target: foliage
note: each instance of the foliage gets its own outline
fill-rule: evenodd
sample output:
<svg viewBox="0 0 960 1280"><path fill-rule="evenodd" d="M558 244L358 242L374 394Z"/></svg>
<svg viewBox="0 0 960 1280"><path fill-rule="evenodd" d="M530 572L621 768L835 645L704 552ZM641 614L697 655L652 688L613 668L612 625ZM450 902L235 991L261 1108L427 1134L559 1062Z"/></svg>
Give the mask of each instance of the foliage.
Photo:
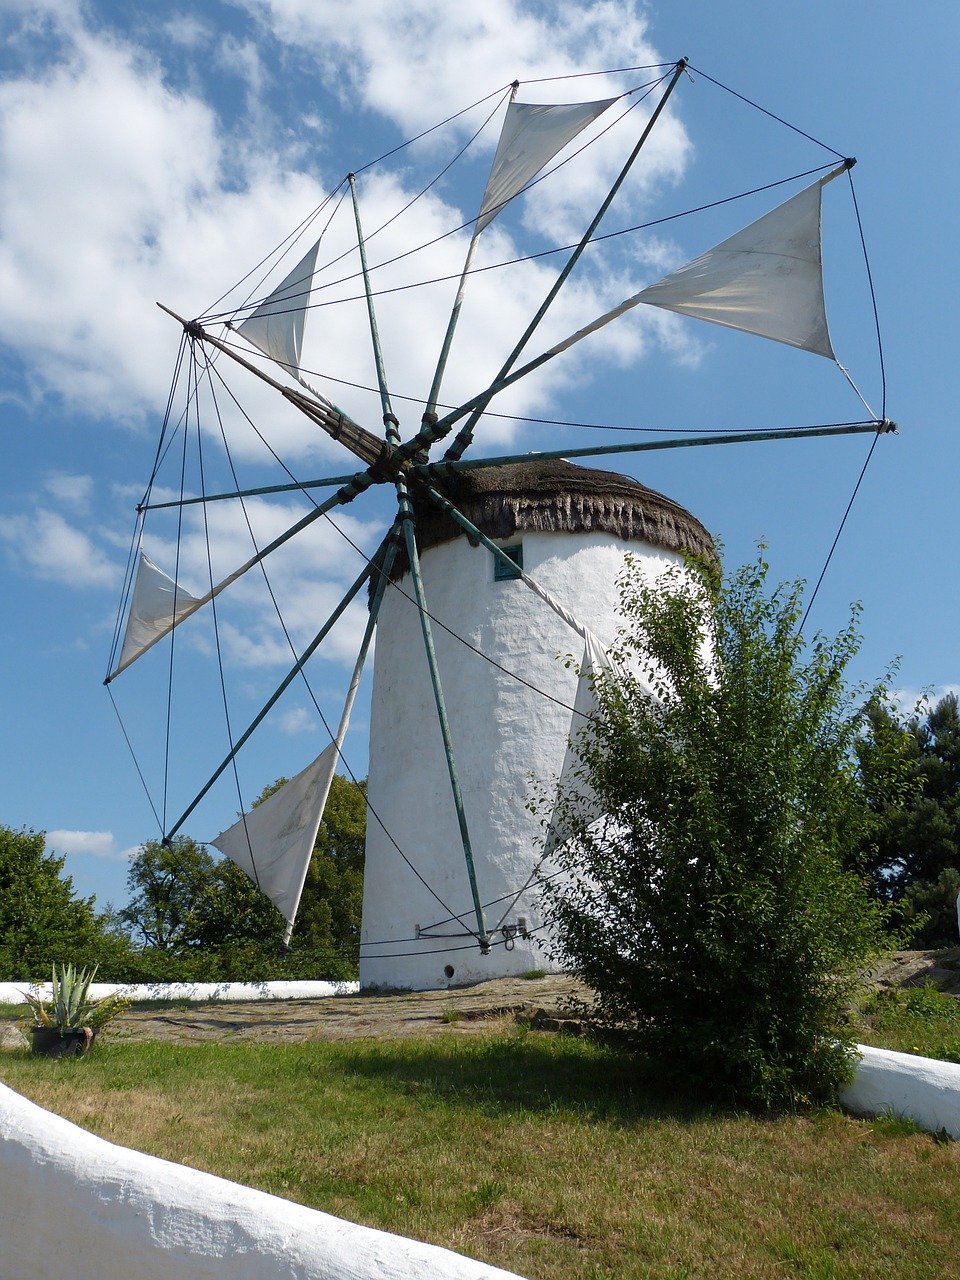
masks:
<svg viewBox="0 0 960 1280"><path fill-rule="evenodd" d="M955 996L944 994L931 985L923 985L905 990L882 990L872 993L862 1004L858 1012L861 1025L857 1034L864 1043L951 1062L960 1062L960 1000Z"/></svg>
<svg viewBox="0 0 960 1280"><path fill-rule="evenodd" d="M90 1000L89 990L97 969L79 971L71 964L64 965L59 972L55 963L52 968L51 995L48 1005L36 990L23 993L31 1007L35 1026L57 1028L61 1033L88 1028L93 1031L99 1030L129 1007L130 1001L120 994L113 994L98 1000Z"/></svg>
<svg viewBox="0 0 960 1280"><path fill-rule="evenodd" d="M767 593L765 563L760 559L721 584L716 568L694 560L650 584L632 563L620 584L623 627L614 655L622 674L596 677L597 714L579 740L582 779L596 793L602 818L592 821L573 791L561 801L572 838L558 854L564 875L543 886L565 963L597 993L597 1023L655 1063L666 1079L689 1082L712 1095L764 1108L831 1098L849 1074L852 1037L845 1015L859 969L881 943L884 909L867 894L864 878L843 866L865 837L869 823L852 756L863 715L844 685L844 671L860 643L853 622L833 640L819 635L807 646L798 631L801 585L784 584Z"/></svg>
<svg viewBox="0 0 960 1280"><path fill-rule="evenodd" d="M84 899L76 896L71 877L63 875L64 858L45 852L45 833L0 827L0 975L13 981L38 981L49 971L51 963L64 963L68 957L85 966L119 963L129 950L128 942L112 927L109 916L96 913L94 897Z"/></svg>
<svg viewBox="0 0 960 1280"><path fill-rule="evenodd" d="M858 745L858 757L874 822L873 846L868 860L877 897L902 903L905 920L917 919L921 911L927 911L930 917L913 942L916 946L957 945L956 918L949 922L942 899L960 874L960 710L956 694L947 694L924 714L924 703L904 719L893 706L879 701L870 707L867 733ZM898 791L889 784L897 768L907 781Z"/></svg>
<svg viewBox="0 0 960 1280"><path fill-rule="evenodd" d="M896 905L905 928L909 933L911 945L921 949L937 949L955 947L958 940L958 897L960 893L960 872L953 867L943 868L936 881L916 880L909 884Z"/></svg>
<svg viewBox="0 0 960 1280"><path fill-rule="evenodd" d="M178 836L165 845L158 841L147 841L132 860L127 883L132 898L119 915L145 947L179 956L194 951L231 947L253 942L278 948L283 930L283 921L272 905L235 864L226 859L214 859L204 846L187 836Z"/></svg>
<svg viewBox="0 0 960 1280"><path fill-rule="evenodd" d="M285 921L244 872L228 859L216 857L190 837L180 835L165 845L155 840L144 843L133 860L128 877L129 903L117 914L140 945L111 976L125 981L156 982L175 980L215 982L309 978L354 979L358 963L366 809L366 785L334 776L306 879L290 952L280 954ZM276 792L287 780L282 778L263 790L254 807Z"/></svg>

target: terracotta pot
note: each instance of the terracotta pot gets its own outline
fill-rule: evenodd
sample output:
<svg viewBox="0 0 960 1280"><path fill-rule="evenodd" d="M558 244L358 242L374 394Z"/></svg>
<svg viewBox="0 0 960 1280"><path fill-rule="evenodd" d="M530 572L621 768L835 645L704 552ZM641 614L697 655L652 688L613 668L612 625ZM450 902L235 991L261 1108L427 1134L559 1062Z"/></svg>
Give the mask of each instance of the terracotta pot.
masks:
<svg viewBox="0 0 960 1280"><path fill-rule="evenodd" d="M87 1054L97 1033L88 1027L62 1032L54 1027L32 1027L32 1050L34 1054L57 1058L79 1056Z"/></svg>

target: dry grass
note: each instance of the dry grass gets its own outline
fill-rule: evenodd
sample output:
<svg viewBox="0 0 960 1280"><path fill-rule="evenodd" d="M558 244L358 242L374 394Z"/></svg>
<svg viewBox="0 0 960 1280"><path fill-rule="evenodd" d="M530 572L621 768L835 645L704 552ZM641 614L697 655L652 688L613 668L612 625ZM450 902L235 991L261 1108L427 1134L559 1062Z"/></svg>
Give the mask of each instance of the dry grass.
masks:
<svg viewBox="0 0 960 1280"><path fill-rule="evenodd" d="M13 1055L0 1062L0 1074L11 1087L107 1138L219 1174L360 1222L442 1244L540 1280L725 1277L904 1280L959 1276L960 1202L955 1194L960 1148L891 1124L856 1122L834 1112L763 1119L656 1100L631 1073L629 1064L586 1042L534 1034L462 1038L453 1028L429 1041L179 1046L150 1043L101 1043L87 1060L57 1063Z"/></svg>

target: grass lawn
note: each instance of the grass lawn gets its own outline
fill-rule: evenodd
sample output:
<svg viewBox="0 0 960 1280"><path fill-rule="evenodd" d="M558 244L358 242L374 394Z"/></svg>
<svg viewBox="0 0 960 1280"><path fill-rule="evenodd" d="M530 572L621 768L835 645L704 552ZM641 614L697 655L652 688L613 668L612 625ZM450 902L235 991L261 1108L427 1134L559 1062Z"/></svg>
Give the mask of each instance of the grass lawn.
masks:
<svg viewBox="0 0 960 1280"><path fill-rule="evenodd" d="M929 1280L960 1275L960 1144L943 1144L891 1118L861 1123L834 1112L763 1118L659 1101L639 1089L628 1063L585 1041L534 1033L465 1037L454 1028L428 1040L181 1045L103 1040L87 1059L56 1062L18 1054L0 1057L0 1078L12 1088L106 1138L209 1171L356 1221L441 1244L540 1280L808 1277L812 1280Z"/></svg>

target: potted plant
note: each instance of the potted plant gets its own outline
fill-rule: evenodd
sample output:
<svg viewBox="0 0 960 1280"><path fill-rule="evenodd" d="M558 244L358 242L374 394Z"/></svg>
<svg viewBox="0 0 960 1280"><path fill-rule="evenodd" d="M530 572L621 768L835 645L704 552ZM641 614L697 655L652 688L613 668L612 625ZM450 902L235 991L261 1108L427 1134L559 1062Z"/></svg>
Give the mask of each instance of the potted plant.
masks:
<svg viewBox="0 0 960 1280"><path fill-rule="evenodd" d="M46 1004L38 992L22 992L33 1010L33 1053L54 1057L77 1056L88 1052L98 1031L130 1005L129 1000L118 993L99 1000L89 999L89 990L97 969L77 971L73 965L58 966L53 964L51 998Z"/></svg>

